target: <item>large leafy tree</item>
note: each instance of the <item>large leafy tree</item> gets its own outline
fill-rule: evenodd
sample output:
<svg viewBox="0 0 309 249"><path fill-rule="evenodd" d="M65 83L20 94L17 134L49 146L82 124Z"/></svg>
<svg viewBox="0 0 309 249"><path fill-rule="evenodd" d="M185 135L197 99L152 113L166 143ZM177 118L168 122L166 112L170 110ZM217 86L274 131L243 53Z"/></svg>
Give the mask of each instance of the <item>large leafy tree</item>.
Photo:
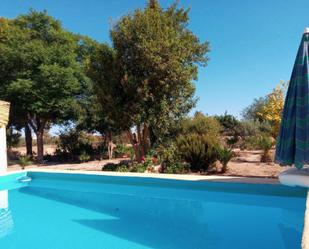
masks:
<svg viewBox="0 0 309 249"><path fill-rule="evenodd" d="M131 14L125 16L112 26L111 35L114 50L110 49L110 53L101 52L99 57L93 59L91 65L92 79L101 91L97 91L100 99L111 107L111 110L115 110L109 118L117 123L120 119L122 128L126 129L131 142L135 149L136 159L140 160L150 146L150 134L155 132L163 134L168 132L170 125L187 113L195 104L194 94L195 88L192 82L197 78L198 70L198 65L205 66L207 61L208 43L203 43L187 28L189 19L187 9L179 8L175 4L166 9L161 8L157 1L150 1L145 9L137 9ZM113 68L108 72L103 64L104 57L109 59Z"/></svg>
<svg viewBox="0 0 309 249"><path fill-rule="evenodd" d="M79 97L82 93L83 85L87 83L87 79L83 73L83 67L79 50L82 38L63 29L60 22L51 17L45 12L39 12L32 10L27 14L19 16L15 19L9 20L2 19L0 23L0 68L1 96L12 103L12 119L27 128L31 128L35 132L37 139L37 158L38 162L42 162L43 158L43 138L44 132L52 123L62 121L69 118L75 105Z"/></svg>
<svg viewBox="0 0 309 249"><path fill-rule="evenodd" d="M130 110L132 102L131 96L133 95L134 89L123 88L123 84L126 82L124 74L120 66L114 50L106 44L98 44L91 55L88 65L88 69L87 72L93 83L89 96L83 104L92 108L83 108L78 122L80 126L89 129L95 130L99 132L107 138L109 157L111 157L113 153L112 148L113 148L112 135L130 129L132 124L132 119Z"/></svg>

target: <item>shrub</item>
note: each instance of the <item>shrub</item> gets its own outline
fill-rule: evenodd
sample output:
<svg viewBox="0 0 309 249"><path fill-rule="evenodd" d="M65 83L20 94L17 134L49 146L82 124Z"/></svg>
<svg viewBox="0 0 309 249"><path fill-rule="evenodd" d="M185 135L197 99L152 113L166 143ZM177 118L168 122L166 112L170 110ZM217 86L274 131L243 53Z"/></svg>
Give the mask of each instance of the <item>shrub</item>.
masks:
<svg viewBox="0 0 309 249"><path fill-rule="evenodd" d="M239 127L239 135L242 137L254 136L258 136L264 134L270 134L272 129L270 124L268 122L250 121L242 121Z"/></svg>
<svg viewBox="0 0 309 249"><path fill-rule="evenodd" d="M189 172L190 166L188 163L185 163L177 162L173 164L170 164L166 167L164 172L162 173L173 174L184 174Z"/></svg>
<svg viewBox="0 0 309 249"><path fill-rule="evenodd" d="M158 161L161 165L161 173L167 173L167 168L174 165L178 162L180 161L178 150L175 143L171 143L164 146L162 145L157 148L157 153Z"/></svg>
<svg viewBox="0 0 309 249"><path fill-rule="evenodd" d="M214 137L219 137L220 132L222 128L221 128L220 124L215 118L206 116L203 114L199 112L197 112L193 118L190 118L184 119L181 125L181 134L185 135L186 134L193 134L191 133L202 135L208 134L206 135Z"/></svg>
<svg viewBox="0 0 309 249"><path fill-rule="evenodd" d="M19 145L21 137L21 133L20 132L15 130L11 127L9 127L8 129L7 127L7 131L6 135L7 134L6 138L7 146L8 148L17 147Z"/></svg>
<svg viewBox="0 0 309 249"><path fill-rule="evenodd" d="M143 173L152 166L152 159L149 157L147 157L144 162L140 163L137 163L133 165L130 171L133 172Z"/></svg>
<svg viewBox="0 0 309 249"><path fill-rule="evenodd" d="M235 154L232 150L225 147L218 147L218 159L222 165L222 167L221 172L224 173L227 171L229 161L235 156Z"/></svg>
<svg viewBox="0 0 309 249"><path fill-rule="evenodd" d="M215 118L220 124L223 129L222 132L225 135L230 136L234 136L235 132L238 128L240 124L240 123L237 119L237 118L232 115L228 114L227 115L227 111L224 115L216 116L215 117Z"/></svg>
<svg viewBox="0 0 309 249"><path fill-rule="evenodd" d="M263 153L261 157L261 162L270 162L272 161L270 153L270 151L273 145L273 141L272 138L266 135L262 135L258 140L258 143L260 147L263 151Z"/></svg>
<svg viewBox="0 0 309 249"><path fill-rule="evenodd" d="M257 142L259 138L259 136L250 136L245 138L244 138L240 146L240 149L245 150L255 150L260 149L258 142Z"/></svg>
<svg viewBox="0 0 309 249"><path fill-rule="evenodd" d="M75 129L70 129L60 134L57 143L56 156L57 154L58 158L65 159L69 159L73 160L78 159L82 154L86 154L90 156L94 154L94 150L91 143L92 140L90 136L83 132L81 132Z"/></svg>
<svg viewBox="0 0 309 249"><path fill-rule="evenodd" d="M112 163L108 163L106 164L102 167L102 171L116 171L118 166L118 164Z"/></svg>
<svg viewBox="0 0 309 249"><path fill-rule="evenodd" d="M31 158L28 156L21 156L18 161L18 164L22 167L20 168L25 169L25 167L32 164Z"/></svg>
<svg viewBox="0 0 309 249"><path fill-rule="evenodd" d="M95 148L94 153L95 154L97 159L101 160L102 159L108 158L108 157L107 153L108 149L105 143L102 143L100 144Z"/></svg>
<svg viewBox="0 0 309 249"><path fill-rule="evenodd" d="M147 167L144 163L138 163L134 164L130 171L131 172L144 173L146 171Z"/></svg>
<svg viewBox="0 0 309 249"><path fill-rule="evenodd" d="M114 153L116 158L119 157L125 157L123 156L131 157L134 152L133 148L131 146L127 146L124 144L121 144L117 145L115 150Z"/></svg>
<svg viewBox="0 0 309 249"><path fill-rule="evenodd" d="M209 167L213 165L216 162L218 154L217 151L218 141L214 138L206 135L190 134L182 135L178 137L176 142L180 157L184 160L190 164L190 169L193 171L207 171Z"/></svg>
<svg viewBox="0 0 309 249"><path fill-rule="evenodd" d="M116 171L119 172L129 172L129 169L127 165L123 164L118 164L120 165L117 165Z"/></svg>
<svg viewBox="0 0 309 249"><path fill-rule="evenodd" d="M88 154L84 151L83 150L79 156L79 161L82 162L86 162L90 160L90 158L91 158L89 154Z"/></svg>

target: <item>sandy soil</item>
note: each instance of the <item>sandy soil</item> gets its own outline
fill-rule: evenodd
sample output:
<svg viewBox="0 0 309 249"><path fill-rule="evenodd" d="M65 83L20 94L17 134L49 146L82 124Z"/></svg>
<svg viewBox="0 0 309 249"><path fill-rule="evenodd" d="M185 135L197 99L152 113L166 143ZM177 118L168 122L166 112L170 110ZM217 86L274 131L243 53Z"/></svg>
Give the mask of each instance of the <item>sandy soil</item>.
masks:
<svg viewBox="0 0 309 249"><path fill-rule="evenodd" d="M261 151L236 151L237 155L228 165L228 171L223 175L228 176L237 176L252 177L256 177L277 178L279 174L283 171L287 169L287 167L282 167L276 164L272 163L260 163ZM84 163L68 164L60 164L54 163L43 165L30 165L26 168L31 168L38 167L43 169L58 170L75 170L98 171L102 171L102 167L107 163L111 162L116 163L120 162L120 160L126 160L124 159L115 159L111 160L93 161ZM19 165L14 164L9 166L9 171L13 171L21 169ZM51 147L49 153L52 149Z"/></svg>
<svg viewBox="0 0 309 249"><path fill-rule="evenodd" d="M266 177L277 178L279 174L283 171L287 170L290 167L282 167L277 164L273 163L260 163L261 151L242 151L238 150L240 151L236 151L237 155L228 165L228 171L224 175L234 176L238 176L261 177Z"/></svg>
<svg viewBox="0 0 309 249"><path fill-rule="evenodd" d="M45 154L50 154L50 155L54 154L56 149L56 145L44 145L44 154L47 155ZM26 153L26 147L24 146L19 146L21 147L13 148L12 150L17 152L21 154L21 155L25 155ZM35 154L36 150L36 146L33 146L33 151Z"/></svg>

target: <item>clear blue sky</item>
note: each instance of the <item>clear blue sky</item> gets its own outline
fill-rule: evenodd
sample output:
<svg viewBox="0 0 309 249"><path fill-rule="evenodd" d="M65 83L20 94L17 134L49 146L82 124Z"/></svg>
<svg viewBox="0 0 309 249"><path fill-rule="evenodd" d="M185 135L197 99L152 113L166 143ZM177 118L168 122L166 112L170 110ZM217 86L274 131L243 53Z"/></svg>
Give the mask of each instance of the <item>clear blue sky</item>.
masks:
<svg viewBox="0 0 309 249"><path fill-rule="evenodd" d="M309 26L309 0L252 0L248 1L242 0L180 0L180 6L190 7L190 28L202 41L209 40L211 47L209 66L200 69L199 78L196 84L197 90L196 95L200 98L196 108L208 114L221 114L227 111L232 114L239 115L244 108L251 103L253 99L267 94L281 80L289 80L297 49L305 26ZM11 18L28 11L31 7L38 10L46 9L49 14L61 20L64 27L71 31L87 35L99 41L110 42L109 34L110 20L116 20L133 9L145 6L146 0L28 0L0 0L0 16ZM174 2L173 0L161 0L160 3L165 7Z"/></svg>

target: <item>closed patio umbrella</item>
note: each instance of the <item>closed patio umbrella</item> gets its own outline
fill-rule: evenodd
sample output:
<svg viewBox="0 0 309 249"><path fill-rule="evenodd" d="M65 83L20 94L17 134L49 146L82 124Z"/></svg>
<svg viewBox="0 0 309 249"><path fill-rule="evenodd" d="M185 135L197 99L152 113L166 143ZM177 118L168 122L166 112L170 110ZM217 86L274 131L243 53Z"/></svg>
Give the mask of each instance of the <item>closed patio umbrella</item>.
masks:
<svg viewBox="0 0 309 249"><path fill-rule="evenodd" d="M306 28L301 41L296 58L289 85L285 101L279 136L277 142L275 160L282 165L294 165L298 168L302 168L304 164L309 164L309 28Z"/></svg>

